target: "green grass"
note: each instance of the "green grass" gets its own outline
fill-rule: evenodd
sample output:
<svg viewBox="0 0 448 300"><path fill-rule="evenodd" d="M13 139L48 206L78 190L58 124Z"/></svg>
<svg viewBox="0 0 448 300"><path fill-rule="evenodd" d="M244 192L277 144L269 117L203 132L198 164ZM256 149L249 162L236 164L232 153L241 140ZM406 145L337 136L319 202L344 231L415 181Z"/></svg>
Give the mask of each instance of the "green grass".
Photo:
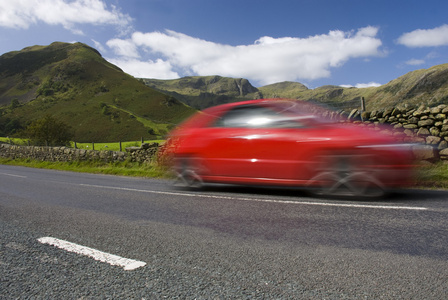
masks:
<svg viewBox="0 0 448 300"><path fill-rule="evenodd" d="M82 161L70 162L55 162L41 161L26 159L12 159L0 158L0 164L7 165L22 166L34 168L78 172L83 173L102 174L124 176L154 178L170 178L170 173L167 169L156 164L142 164L134 162L121 162L107 163L99 161L91 162Z"/></svg>
<svg viewBox="0 0 448 300"><path fill-rule="evenodd" d="M448 189L448 163L440 162L435 164L422 166L417 171L416 178L417 186L420 187L432 189Z"/></svg>
<svg viewBox="0 0 448 300"><path fill-rule="evenodd" d="M19 138L18 138L0 137L0 142L2 142L15 145L28 145L28 140Z"/></svg>
<svg viewBox="0 0 448 300"><path fill-rule="evenodd" d="M120 145L119 141L114 143L93 143L95 144L89 143L76 143L76 148L81 149L92 150L93 146L95 151L96 150L100 150L119 151L120 149ZM141 146L141 141L131 141L127 142L123 142L121 143L122 151L125 151L125 148L130 147L137 147ZM148 141L143 141L146 143L151 143L155 142L160 144L164 142L164 140L152 140ZM72 147L74 147L74 142L72 142Z"/></svg>

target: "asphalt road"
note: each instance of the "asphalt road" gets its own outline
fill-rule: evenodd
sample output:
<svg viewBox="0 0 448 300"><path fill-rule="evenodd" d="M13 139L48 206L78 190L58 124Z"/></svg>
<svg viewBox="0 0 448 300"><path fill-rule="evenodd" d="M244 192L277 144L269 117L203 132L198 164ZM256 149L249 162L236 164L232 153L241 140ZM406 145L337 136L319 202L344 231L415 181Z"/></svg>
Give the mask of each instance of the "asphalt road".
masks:
<svg viewBox="0 0 448 300"><path fill-rule="evenodd" d="M0 299L64 299L68 298L98 299L362 299L448 299L448 192L426 191L408 190L381 201L350 201L312 198L298 190L277 190L215 186L199 192L173 189L168 181L52 171L0 165ZM146 264L132 270L38 241L41 237L51 237L125 258Z"/></svg>

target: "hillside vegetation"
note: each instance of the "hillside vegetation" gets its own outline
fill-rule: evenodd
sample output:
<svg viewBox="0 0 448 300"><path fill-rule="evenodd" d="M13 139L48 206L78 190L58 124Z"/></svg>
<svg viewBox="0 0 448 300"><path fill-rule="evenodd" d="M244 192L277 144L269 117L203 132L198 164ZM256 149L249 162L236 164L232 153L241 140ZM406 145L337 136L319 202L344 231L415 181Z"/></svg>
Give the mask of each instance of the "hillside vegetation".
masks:
<svg viewBox="0 0 448 300"><path fill-rule="evenodd" d="M35 120L51 115L71 126L77 141L98 142L137 140L143 137L147 139L165 135L171 128L196 111L196 110L170 96L154 90L103 59L98 51L81 43L72 44L55 42L48 46L35 46L12 52L0 56L0 135L11 135Z"/></svg>
<svg viewBox="0 0 448 300"><path fill-rule="evenodd" d="M272 84L257 88L252 86L246 79L235 79L215 76L195 77L188 77L172 80L158 80L142 79L147 85L160 91L174 95L179 99L197 108L209 107L220 103L240 101L245 99L268 98L288 98L319 102L334 108L341 108L346 109L359 108L361 96L365 98L367 110L375 110L396 107L403 108L409 106L418 106L422 105L433 106L448 103L448 63L430 68L414 71L404 75L380 87L360 88L348 88L337 86L326 86L310 89L298 82L283 82ZM243 92L239 93L238 86L244 86ZM244 85L238 85L237 82L244 82Z"/></svg>

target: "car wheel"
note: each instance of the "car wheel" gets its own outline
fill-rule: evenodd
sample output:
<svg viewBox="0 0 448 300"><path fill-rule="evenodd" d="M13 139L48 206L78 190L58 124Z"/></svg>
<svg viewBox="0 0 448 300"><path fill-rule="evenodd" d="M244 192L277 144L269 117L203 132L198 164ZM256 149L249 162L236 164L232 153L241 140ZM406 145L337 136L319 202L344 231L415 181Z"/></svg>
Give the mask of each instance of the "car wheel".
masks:
<svg viewBox="0 0 448 300"><path fill-rule="evenodd" d="M174 184L175 186L184 187L195 189L199 189L203 187L203 183L202 178L198 175L197 171L197 167L195 165L195 158L183 158L177 162L177 167L176 165L175 172L176 178Z"/></svg>
<svg viewBox="0 0 448 300"><path fill-rule="evenodd" d="M345 155L328 155L319 157L319 166L316 175L308 182L312 193L319 196L371 198L381 197L385 195L385 189L382 183L378 180L374 170L368 167L366 163L360 163L366 158L361 156Z"/></svg>

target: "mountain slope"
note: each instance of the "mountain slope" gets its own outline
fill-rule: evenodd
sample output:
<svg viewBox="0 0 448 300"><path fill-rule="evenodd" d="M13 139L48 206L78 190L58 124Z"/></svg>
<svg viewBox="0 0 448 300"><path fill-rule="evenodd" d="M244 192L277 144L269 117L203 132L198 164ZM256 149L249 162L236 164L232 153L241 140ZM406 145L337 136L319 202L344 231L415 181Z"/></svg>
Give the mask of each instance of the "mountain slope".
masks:
<svg viewBox="0 0 448 300"><path fill-rule="evenodd" d="M288 87L282 90L275 91L279 97L284 97L318 101L334 107L358 108L360 104L360 98L365 97L368 110L374 110L396 107L427 105L435 105L444 103L448 103L448 64L443 64L427 69L423 69L410 72L379 87L361 88L345 88L338 86L324 86L314 89L308 89L304 88L300 89ZM259 88L260 92L265 96L268 86Z"/></svg>
<svg viewBox="0 0 448 300"><path fill-rule="evenodd" d="M171 95L182 101L190 106L200 109L220 104L251 99L256 99L262 97L257 89L251 85L247 79L237 78L239 79L216 76L193 76L178 79L168 80L146 79L141 79L147 86Z"/></svg>
<svg viewBox="0 0 448 300"><path fill-rule="evenodd" d="M70 44L57 42L47 46L35 46L26 48L20 51L10 52L0 56L0 134L10 134L11 130L7 125L14 121L15 127L23 127L33 120L41 118L47 114L51 114L74 128L76 140L97 142L104 141L132 140L163 135L173 126L196 111L174 98L146 86L140 81L125 73L102 58L98 51L81 43Z"/></svg>

